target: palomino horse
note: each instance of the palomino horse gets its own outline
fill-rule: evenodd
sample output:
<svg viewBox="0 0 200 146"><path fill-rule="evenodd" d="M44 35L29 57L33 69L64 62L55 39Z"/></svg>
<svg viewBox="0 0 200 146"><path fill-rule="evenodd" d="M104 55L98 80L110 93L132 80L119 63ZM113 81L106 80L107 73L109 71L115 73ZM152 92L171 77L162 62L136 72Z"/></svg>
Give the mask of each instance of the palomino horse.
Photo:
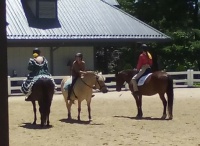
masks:
<svg viewBox="0 0 200 146"><path fill-rule="evenodd" d="M92 96L92 92L93 88L99 89L100 90L104 93L106 93L108 91L106 86L105 85L104 78L103 76L92 71L87 71L87 72L84 76L77 79L76 82L73 87L71 97L70 95L70 100L67 99L68 95L68 91L63 88L65 83L70 77L66 77L62 80L61 85L61 90L65 100L67 109L68 111L68 119L71 119L71 105L75 102L73 101L78 100L78 120L80 121L81 103L84 99L87 101L88 110L88 114L89 122L91 119L91 109L90 105Z"/></svg>
<svg viewBox="0 0 200 146"><path fill-rule="evenodd" d="M46 124L48 127L50 122L49 120L50 110L50 109L54 92L54 85L51 79L45 78L39 78L34 84L32 88L32 92L29 98L32 103L33 107L34 115L34 120L33 124L36 124L37 117L36 114L36 105L35 101L38 101L40 114L41 116L41 126L44 126Z"/></svg>
<svg viewBox="0 0 200 146"><path fill-rule="evenodd" d="M129 88L131 91L135 99L137 107L138 113L136 117L140 119L143 115L142 108L142 95L150 96L158 93L163 104L164 109L163 110L163 114L161 118L161 119L165 119L167 117L166 110L167 104L168 106L169 119L173 119L173 101L174 97L173 88L173 80L170 75L165 72L161 71L158 71L151 74L147 79L143 85L138 87L139 91L139 96L135 95L133 90L133 86L131 82L132 77L137 73L139 73L135 70L130 69L128 70L123 70L116 74L116 89L117 91L121 91L121 87L123 86L124 82L126 82L129 84ZM166 92L167 96L168 102L166 100L164 95Z"/></svg>

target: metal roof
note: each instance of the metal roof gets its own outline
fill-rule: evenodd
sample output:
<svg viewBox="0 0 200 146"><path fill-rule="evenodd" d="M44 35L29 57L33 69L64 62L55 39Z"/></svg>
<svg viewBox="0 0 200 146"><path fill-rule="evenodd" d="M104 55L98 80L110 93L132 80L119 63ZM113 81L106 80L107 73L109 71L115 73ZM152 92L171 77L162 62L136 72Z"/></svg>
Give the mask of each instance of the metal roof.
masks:
<svg viewBox="0 0 200 146"><path fill-rule="evenodd" d="M111 5L115 6L119 6L119 4L117 0L101 0Z"/></svg>
<svg viewBox="0 0 200 146"><path fill-rule="evenodd" d="M101 42L109 41L123 42L130 41L128 42L149 41L169 41L170 37L139 20L118 8L107 3L101 0L58 0L58 19L59 27L51 28L43 29L45 28L38 28L30 27L29 23L21 2L23 0L6 0L7 22L8 22L7 29L7 34L8 42L11 41L24 41L28 40L43 41L47 40L54 41L66 41L70 42L77 41L103 41Z"/></svg>

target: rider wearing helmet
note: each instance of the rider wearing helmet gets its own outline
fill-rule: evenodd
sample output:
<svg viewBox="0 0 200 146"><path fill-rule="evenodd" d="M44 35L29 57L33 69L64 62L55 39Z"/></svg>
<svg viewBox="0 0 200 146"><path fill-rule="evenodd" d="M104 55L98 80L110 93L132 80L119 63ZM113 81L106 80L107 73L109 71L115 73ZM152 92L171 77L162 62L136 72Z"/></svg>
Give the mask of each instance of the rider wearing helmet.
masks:
<svg viewBox="0 0 200 146"><path fill-rule="evenodd" d="M72 83L70 87L69 85L68 94L68 100L70 100L70 96L72 91L73 86L75 83L78 77L81 77L81 75L86 73L85 68L85 61L83 61L83 57L82 53L77 53L75 56L75 61L73 62L71 71L72 77Z"/></svg>
<svg viewBox="0 0 200 146"><path fill-rule="evenodd" d="M49 71L48 67L48 63L47 59L43 56L41 56L41 52L39 48L34 48L32 52L33 58L30 58L28 64L28 69L30 72L27 77L27 79L23 82L21 86L21 90L28 98L24 99L27 101L30 101L29 95L31 94L31 89L33 85L38 79L38 78L43 77L51 79L55 86L55 83Z"/></svg>
<svg viewBox="0 0 200 146"><path fill-rule="evenodd" d="M132 81L133 86L133 90L136 95L138 95L138 91L137 80L144 74L147 69L150 70L152 65L152 57L150 53L148 52L148 48L146 44L142 44L141 46L142 52L139 57L137 67L137 71L140 71L132 78L131 82Z"/></svg>
<svg viewBox="0 0 200 146"><path fill-rule="evenodd" d="M73 78L77 78L81 76L81 74L85 72L85 61L83 61L83 57L82 53L77 53L75 56L75 60L72 65L72 76Z"/></svg>

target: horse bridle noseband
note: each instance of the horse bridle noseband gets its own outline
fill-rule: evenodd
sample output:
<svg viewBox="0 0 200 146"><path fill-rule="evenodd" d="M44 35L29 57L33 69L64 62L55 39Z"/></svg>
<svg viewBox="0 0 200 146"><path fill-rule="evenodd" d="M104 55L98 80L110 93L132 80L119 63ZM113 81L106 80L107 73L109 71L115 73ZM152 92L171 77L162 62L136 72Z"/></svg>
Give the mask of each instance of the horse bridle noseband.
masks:
<svg viewBox="0 0 200 146"><path fill-rule="evenodd" d="M96 81L98 84L100 88L100 91L103 87L107 87L105 85L101 86L98 80L99 78L100 77L96 76ZM94 88L92 87L85 82L81 79L82 82L86 85L91 88ZM95 86L96 88L96 84L95 82Z"/></svg>

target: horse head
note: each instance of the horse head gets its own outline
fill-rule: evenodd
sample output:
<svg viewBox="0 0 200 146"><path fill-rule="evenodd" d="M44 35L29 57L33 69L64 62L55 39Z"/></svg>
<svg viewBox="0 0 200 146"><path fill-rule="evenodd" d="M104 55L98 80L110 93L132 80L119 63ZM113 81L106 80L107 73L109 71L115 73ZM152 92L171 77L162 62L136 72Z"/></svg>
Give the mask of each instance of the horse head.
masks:
<svg viewBox="0 0 200 146"><path fill-rule="evenodd" d="M95 88L99 89L101 92L106 93L108 92L107 86L105 84L105 77L102 77L104 76L100 73L98 74L96 74L96 81Z"/></svg>
<svg viewBox="0 0 200 146"><path fill-rule="evenodd" d="M99 73L92 71L87 71L82 77L82 81L83 81L90 86L91 86L91 88L95 89L99 89L101 92L106 93L108 90L105 84L105 79L101 73Z"/></svg>
<svg viewBox="0 0 200 146"><path fill-rule="evenodd" d="M130 83L131 80L134 75L138 73L139 72L135 69L126 69L128 70L123 70L115 74L116 86L116 91L121 91L121 89L124 84L124 82Z"/></svg>

